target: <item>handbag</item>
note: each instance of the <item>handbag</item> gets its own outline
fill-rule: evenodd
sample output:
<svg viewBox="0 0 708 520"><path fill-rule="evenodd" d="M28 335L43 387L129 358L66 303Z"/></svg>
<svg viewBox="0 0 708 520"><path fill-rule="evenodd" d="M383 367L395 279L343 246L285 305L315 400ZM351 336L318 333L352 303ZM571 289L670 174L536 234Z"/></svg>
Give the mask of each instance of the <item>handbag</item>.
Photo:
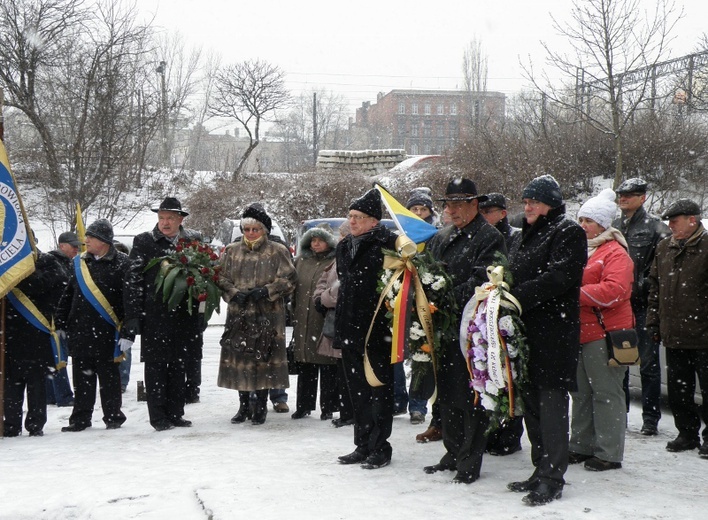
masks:
<svg viewBox="0 0 708 520"><path fill-rule="evenodd" d="M287 359L288 371L289 375L299 375L299 363L295 360L294 351L294 345L295 343L294 338L292 338L286 348L286 355Z"/></svg>
<svg viewBox="0 0 708 520"><path fill-rule="evenodd" d="M593 307L593 311L596 315L605 334L608 353L608 366L614 367L640 365L640 359L638 345L638 336L635 329L621 329L613 331L608 331L605 326L601 312L597 309Z"/></svg>
<svg viewBox="0 0 708 520"><path fill-rule="evenodd" d="M326 313L323 325L322 334L326 337L331 339L335 337L335 308L329 308Z"/></svg>

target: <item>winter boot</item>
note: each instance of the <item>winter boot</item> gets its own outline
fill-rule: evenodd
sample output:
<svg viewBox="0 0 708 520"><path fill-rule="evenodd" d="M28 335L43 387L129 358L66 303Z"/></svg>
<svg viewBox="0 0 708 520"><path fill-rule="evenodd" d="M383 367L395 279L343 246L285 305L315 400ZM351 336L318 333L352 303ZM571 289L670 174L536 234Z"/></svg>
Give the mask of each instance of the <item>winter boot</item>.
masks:
<svg viewBox="0 0 708 520"><path fill-rule="evenodd" d="M260 425L264 423L266 419L267 411L268 390L266 389L264 390L259 390L255 392L257 397L255 406L252 418L252 425Z"/></svg>
<svg viewBox="0 0 708 520"><path fill-rule="evenodd" d="M239 400L240 406L238 411L236 415L231 419L231 423L236 424L245 422L247 419L251 419L252 415L250 407L250 403L249 392L245 392L239 391Z"/></svg>

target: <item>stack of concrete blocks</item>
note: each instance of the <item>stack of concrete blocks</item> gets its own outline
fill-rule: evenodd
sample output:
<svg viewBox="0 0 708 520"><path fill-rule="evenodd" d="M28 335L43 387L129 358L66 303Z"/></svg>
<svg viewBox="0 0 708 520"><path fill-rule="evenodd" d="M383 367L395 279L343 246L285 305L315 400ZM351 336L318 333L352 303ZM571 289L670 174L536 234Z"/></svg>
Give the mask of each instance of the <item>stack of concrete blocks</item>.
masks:
<svg viewBox="0 0 708 520"><path fill-rule="evenodd" d="M329 170L352 171L376 174L386 172L407 158L405 149L383 149L381 150L363 150L357 151L335 150L323 150L318 153L317 166L318 170Z"/></svg>

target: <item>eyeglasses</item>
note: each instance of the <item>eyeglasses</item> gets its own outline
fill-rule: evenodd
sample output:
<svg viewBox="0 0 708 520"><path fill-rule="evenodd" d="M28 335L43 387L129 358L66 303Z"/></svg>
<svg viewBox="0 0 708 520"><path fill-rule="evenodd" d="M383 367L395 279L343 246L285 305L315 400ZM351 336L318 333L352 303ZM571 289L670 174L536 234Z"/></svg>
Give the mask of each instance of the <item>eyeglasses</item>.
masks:
<svg viewBox="0 0 708 520"><path fill-rule="evenodd" d="M244 227L243 230L244 233L253 233L262 231L262 228L258 227Z"/></svg>
<svg viewBox="0 0 708 520"><path fill-rule="evenodd" d="M619 194L619 198L629 198L640 197L646 194L642 193L632 192L630 193L621 193Z"/></svg>
<svg viewBox="0 0 708 520"><path fill-rule="evenodd" d="M348 220L353 220L360 221L366 219L372 218L373 217L366 215L362 216L350 214L346 216Z"/></svg>
<svg viewBox="0 0 708 520"><path fill-rule="evenodd" d="M480 212L482 215L486 215L502 211L502 208L494 207L490 208L485 208L480 210Z"/></svg>

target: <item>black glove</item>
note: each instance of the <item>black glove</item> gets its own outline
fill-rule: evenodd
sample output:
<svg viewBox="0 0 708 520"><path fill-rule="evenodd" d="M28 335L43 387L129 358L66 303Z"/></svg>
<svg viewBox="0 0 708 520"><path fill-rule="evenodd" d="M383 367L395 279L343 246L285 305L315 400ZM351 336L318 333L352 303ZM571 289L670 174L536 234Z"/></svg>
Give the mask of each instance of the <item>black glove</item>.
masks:
<svg viewBox="0 0 708 520"><path fill-rule="evenodd" d="M325 316L328 310L328 308L323 305L320 298L319 297L314 300L315 310L324 316Z"/></svg>
<svg viewBox="0 0 708 520"><path fill-rule="evenodd" d="M124 333L130 336L136 336L141 334L141 324L139 318L130 318L123 323L122 330Z"/></svg>
<svg viewBox="0 0 708 520"><path fill-rule="evenodd" d="M245 292L239 291L230 299L231 303L236 303L242 306L245 305L246 302L249 295L249 292Z"/></svg>
<svg viewBox="0 0 708 520"><path fill-rule="evenodd" d="M258 302L262 299L267 298L269 295L268 288L264 287L253 288L249 293L249 299L254 302Z"/></svg>
<svg viewBox="0 0 708 520"><path fill-rule="evenodd" d="M204 313L199 313L198 320L198 322L199 328L202 333L207 329L208 323L205 319L205 317Z"/></svg>

